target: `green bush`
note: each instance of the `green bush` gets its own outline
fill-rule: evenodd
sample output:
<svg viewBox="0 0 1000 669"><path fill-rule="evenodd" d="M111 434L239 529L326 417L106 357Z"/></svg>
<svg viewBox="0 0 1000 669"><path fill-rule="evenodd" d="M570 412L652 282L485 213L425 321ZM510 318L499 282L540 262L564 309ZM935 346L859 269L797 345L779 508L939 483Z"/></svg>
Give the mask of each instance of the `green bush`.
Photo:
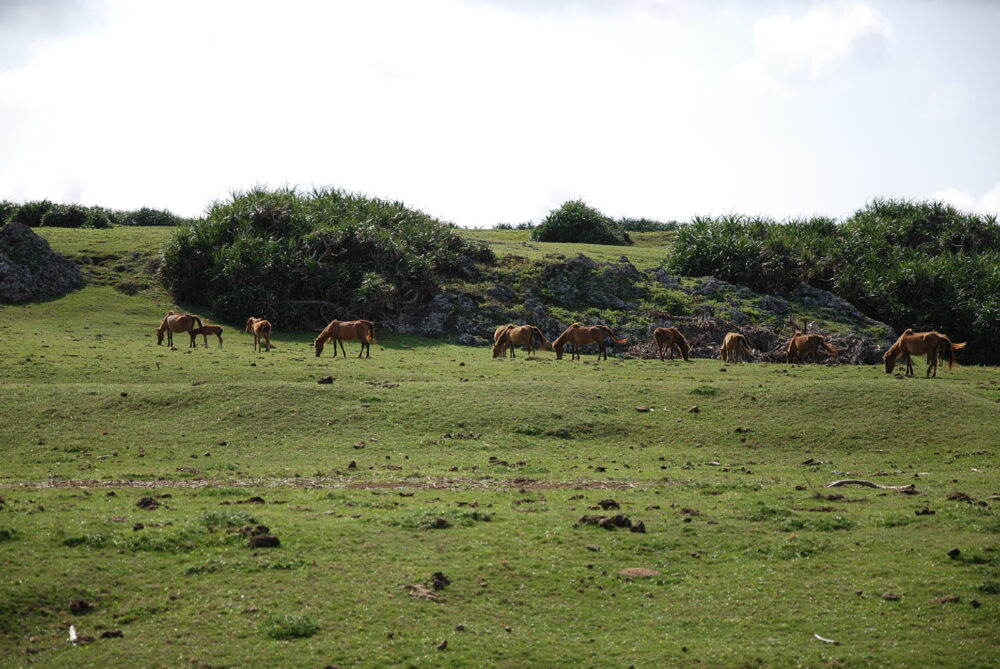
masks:
<svg viewBox="0 0 1000 669"><path fill-rule="evenodd" d="M596 209L586 205L582 200L566 201L560 208L550 212L540 225L532 230L532 239L536 241L551 242L566 242L617 245L629 245L633 243L627 232L621 228L619 224Z"/></svg>
<svg viewBox="0 0 1000 669"><path fill-rule="evenodd" d="M645 218L622 218L617 221L618 228L630 232L660 232L676 230L680 225L677 221L663 222Z"/></svg>
<svg viewBox="0 0 1000 669"><path fill-rule="evenodd" d="M183 222L183 219L166 210L160 210L144 207L137 210L119 212L120 215L117 224L125 226L176 226Z"/></svg>
<svg viewBox="0 0 1000 669"><path fill-rule="evenodd" d="M956 341L971 341L961 357L967 361L999 363L1000 357L989 344L990 333L1000 329L1000 230L995 217L964 213L944 203L897 200L875 200L842 223L826 218L782 222L733 214L717 218L699 218L679 229L665 266L675 273L699 276L712 275L730 282L747 285L760 292L787 292L802 282L833 292L900 331L906 328L944 331Z"/></svg>
<svg viewBox="0 0 1000 669"><path fill-rule="evenodd" d="M316 303L342 318L357 317L378 318L433 296L444 279L451 277L472 278L478 271L475 263L496 261L487 244L468 240L430 216L399 203L368 198L332 188L302 194L293 189L267 190L259 187L212 206L206 218L181 225L166 248L161 269L162 279L177 301L208 306L219 319L239 322L251 315L264 316L284 326L298 326L316 318Z"/></svg>
<svg viewBox="0 0 1000 669"><path fill-rule="evenodd" d="M39 224L44 227L81 228L107 228L111 226L110 218L105 210L95 207L87 207L76 204L62 204L51 207L42 217Z"/></svg>
<svg viewBox="0 0 1000 669"><path fill-rule="evenodd" d="M0 226L6 223L8 219L17 207L15 203L5 200L0 200Z"/></svg>
<svg viewBox="0 0 1000 669"><path fill-rule="evenodd" d="M42 225L42 219L47 212L57 205L48 200L41 201L26 202L15 206L13 210L7 217L7 222L17 222L30 227L38 227Z"/></svg>

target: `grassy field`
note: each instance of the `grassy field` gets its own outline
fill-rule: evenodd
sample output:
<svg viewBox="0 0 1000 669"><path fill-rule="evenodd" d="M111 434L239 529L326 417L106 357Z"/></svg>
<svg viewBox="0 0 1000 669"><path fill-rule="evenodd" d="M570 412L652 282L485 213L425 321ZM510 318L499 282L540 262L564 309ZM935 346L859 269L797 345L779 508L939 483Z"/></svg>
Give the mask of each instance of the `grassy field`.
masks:
<svg viewBox="0 0 1000 669"><path fill-rule="evenodd" d="M312 333L276 333L272 353L254 354L250 336L227 324L224 347L156 346L153 330L171 304L140 263L162 242L163 230L123 229L108 231L43 230L56 249L77 256L117 256L88 269L96 284L56 301L0 310L3 455L0 489L0 651L5 666L582 666L816 666L997 666L1000 580L997 456L1000 421L1000 370L965 365L931 379L888 376L879 368L608 360L556 361L551 353L495 361L483 350L385 333L368 359L313 354ZM619 514L644 525L645 533L587 525L581 517ZM895 486L913 484L917 494L852 486L824 488L829 482L850 477ZM266 525L281 546L250 549L242 528ZM117 292L110 284L128 277L149 287L133 297ZM69 625L95 641L77 647L68 642ZM495 246L520 233L485 233ZM652 570L648 576L622 575L629 567Z"/></svg>
<svg viewBox="0 0 1000 669"><path fill-rule="evenodd" d="M633 246L617 246L589 244L540 242L531 241L530 236L531 232L527 230L484 230L470 229L460 231L467 237L487 241L498 256L511 255L523 256L534 260L541 259L550 254L560 254L570 258L581 253L599 261L614 261L625 255L638 269L646 269L658 267L667 255L667 249L676 232L629 232L634 242Z"/></svg>

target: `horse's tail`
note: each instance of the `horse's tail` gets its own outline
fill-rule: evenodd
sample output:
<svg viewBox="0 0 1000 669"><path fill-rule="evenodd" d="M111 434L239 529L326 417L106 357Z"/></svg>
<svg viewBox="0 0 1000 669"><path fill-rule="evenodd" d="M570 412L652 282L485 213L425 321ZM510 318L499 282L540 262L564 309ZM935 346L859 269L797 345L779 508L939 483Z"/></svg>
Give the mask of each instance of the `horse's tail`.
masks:
<svg viewBox="0 0 1000 669"><path fill-rule="evenodd" d="M945 335L941 334L940 337L942 341L939 345L939 348L942 354L947 356L949 364L949 370L953 369L953 367L957 362L954 353L955 350L960 350L966 346L968 342L958 343L954 343L950 341L950 338Z"/></svg>
<svg viewBox="0 0 1000 669"><path fill-rule="evenodd" d="M824 340L822 340L821 343L827 350L831 355L833 359L838 359L839 353L836 348L835 348Z"/></svg>
<svg viewBox="0 0 1000 669"><path fill-rule="evenodd" d="M368 327L367 341L370 343L377 343L374 337L374 330L375 324L371 321L364 321Z"/></svg>
<svg viewBox="0 0 1000 669"><path fill-rule="evenodd" d="M614 342L618 344L624 344L628 342L628 338L618 338L613 331L609 326L603 325L601 327Z"/></svg>
<svg viewBox="0 0 1000 669"><path fill-rule="evenodd" d="M739 338L739 342L742 349L746 354L750 355L754 355L754 349L749 345L748 341L745 336L741 334Z"/></svg>

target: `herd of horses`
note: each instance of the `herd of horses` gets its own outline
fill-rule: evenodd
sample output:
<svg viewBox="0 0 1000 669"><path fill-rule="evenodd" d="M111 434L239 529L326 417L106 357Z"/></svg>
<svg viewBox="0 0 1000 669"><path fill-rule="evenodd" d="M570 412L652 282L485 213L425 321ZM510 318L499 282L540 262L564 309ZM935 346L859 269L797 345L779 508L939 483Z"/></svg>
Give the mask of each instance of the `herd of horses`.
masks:
<svg viewBox="0 0 1000 669"><path fill-rule="evenodd" d="M536 350L554 350L558 359L562 359L565 349L569 348L572 359L579 359L581 347L595 343L598 348L598 360L607 358L608 341L624 345L629 339L618 337L608 325L585 325L578 322L570 325L553 341L549 341L537 326L508 324L497 327L493 336L493 358L514 357L517 347L526 347L532 356ZM936 377L938 357L947 358L950 370L956 362L954 351L964 348L967 343L953 343L946 335L933 331L919 333L907 328L883 356L886 373L891 373L900 358L906 362L906 376L913 376L912 355L922 355L927 357L927 377ZM375 323L368 320L341 321L333 319L314 341L316 358L320 356L327 341L333 341L334 358L339 348L346 358L343 341L359 339L362 345L358 357L370 358L370 344L376 342L374 335ZM169 346L173 346L173 334L187 332L190 337L189 347L195 347L198 335L203 336L206 348L209 334L217 336L219 348L223 345L222 326L203 324L198 316L168 311L156 332L158 346L166 338ZM817 362L821 347L836 361L840 352L821 335L796 331L785 346L787 363L805 363L808 355ZM688 360L691 347L684 335L675 327L657 327L652 333L660 360L673 359L676 354ZM730 332L725 335L719 352L723 362L741 363L752 358L755 352L744 333ZM271 323L264 318L249 317L244 331L254 335L254 351L271 351Z"/></svg>

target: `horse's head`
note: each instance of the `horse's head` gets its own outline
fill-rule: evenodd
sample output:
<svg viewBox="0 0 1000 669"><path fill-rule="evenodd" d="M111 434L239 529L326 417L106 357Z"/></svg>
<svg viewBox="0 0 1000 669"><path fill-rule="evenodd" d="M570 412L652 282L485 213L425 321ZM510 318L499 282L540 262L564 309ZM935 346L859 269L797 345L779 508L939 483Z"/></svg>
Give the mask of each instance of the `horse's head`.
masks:
<svg viewBox="0 0 1000 669"><path fill-rule="evenodd" d="M499 358L503 353L507 342L501 337L495 344L493 348L492 354L493 358Z"/></svg>
<svg viewBox="0 0 1000 669"><path fill-rule="evenodd" d="M245 331L249 333L252 333L252 329L253 323L256 319L253 317L251 317L247 319Z"/></svg>
<svg viewBox="0 0 1000 669"><path fill-rule="evenodd" d="M157 341L157 345L161 345L164 338L164 330L158 330L156 331Z"/></svg>
<svg viewBox="0 0 1000 669"><path fill-rule="evenodd" d="M563 342L557 342L553 344L553 350L555 351L557 360L561 360L563 356L564 346Z"/></svg>
<svg viewBox="0 0 1000 669"><path fill-rule="evenodd" d="M897 356L894 351L890 348L883 356L885 367L885 371L887 374L892 373L896 362Z"/></svg>
<svg viewBox="0 0 1000 669"><path fill-rule="evenodd" d="M325 340L318 337L314 341L315 349L315 353L316 357L320 357L324 347Z"/></svg>

